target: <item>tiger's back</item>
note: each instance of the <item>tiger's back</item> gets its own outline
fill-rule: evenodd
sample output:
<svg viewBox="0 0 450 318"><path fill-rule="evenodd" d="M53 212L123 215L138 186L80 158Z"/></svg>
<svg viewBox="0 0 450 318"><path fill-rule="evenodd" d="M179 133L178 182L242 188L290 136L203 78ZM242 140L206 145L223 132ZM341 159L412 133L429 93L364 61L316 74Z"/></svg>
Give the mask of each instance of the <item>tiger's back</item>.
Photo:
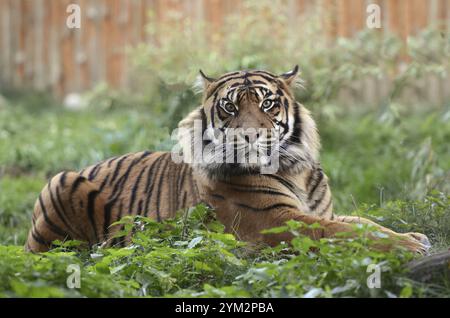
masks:
<svg viewBox="0 0 450 318"><path fill-rule="evenodd" d="M110 239L118 227L110 228L111 224L126 215L143 215L159 220L174 216L177 211L185 207L190 207L199 203L200 199L190 166L183 163L174 163L171 159L171 154L164 152L147 152L132 153L110 159L89 167L78 172L62 172L51 179L41 192L35 204L31 228L26 245L27 249L36 252L48 250L54 240L66 240L71 239L85 241L90 245L105 241L110 245L122 243L115 239Z"/></svg>

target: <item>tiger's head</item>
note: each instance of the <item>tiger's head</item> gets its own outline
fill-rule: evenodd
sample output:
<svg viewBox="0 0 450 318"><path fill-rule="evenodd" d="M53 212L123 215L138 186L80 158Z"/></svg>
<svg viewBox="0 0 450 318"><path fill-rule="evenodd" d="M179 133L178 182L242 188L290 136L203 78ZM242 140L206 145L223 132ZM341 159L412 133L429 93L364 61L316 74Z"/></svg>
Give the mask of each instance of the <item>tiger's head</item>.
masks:
<svg viewBox="0 0 450 318"><path fill-rule="evenodd" d="M292 91L293 86L298 82L298 65L292 71L279 75L259 70L231 72L214 79L207 76L201 71L198 85L203 93L202 105L193 111L179 123L178 138L185 160L191 163L193 167L204 171L211 177L265 172L274 173L291 169L300 169L312 166L317 160L320 144L315 124L308 110L296 101Z"/></svg>

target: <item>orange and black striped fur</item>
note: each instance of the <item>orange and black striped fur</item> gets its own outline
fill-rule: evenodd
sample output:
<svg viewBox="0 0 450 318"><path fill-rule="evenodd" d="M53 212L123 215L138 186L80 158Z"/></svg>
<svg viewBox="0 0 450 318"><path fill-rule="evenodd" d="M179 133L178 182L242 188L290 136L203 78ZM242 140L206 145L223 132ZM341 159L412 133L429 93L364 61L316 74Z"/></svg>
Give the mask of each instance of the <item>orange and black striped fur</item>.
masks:
<svg viewBox="0 0 450 318"><path fill-rule="evenodd" d="M123 243L111 238L117 228L109 225L126 215L144 215L159 220L174 216L177 211L204 202L215 209L218 218L225 226L227 231L233 233L240 239L255 243L262 242L272 245L292 239L289 233L265 235L260 233L264 229L279 226L292 219L310 224L319 223L321 228L303 232L314 239L334 236L339 232L353 232L352 223L371 223L393 238L395 242L415 252L426 252L428 241L425 235L418 233L396 233L365 219L349 216L333 215L331 194L327 178L319 163L319 139L314 122L307 109L295 101L292 91L297 75L297 68L279 76L263 71L242 71L225 74L217 79L210 78L201 73L203 96L203 104L190 113L179 125L180 129L193 130L195 120L200 121L202 130L218 130L226 135L230 128L262 128L275 130L280 142L278 171L271 174L262 174L259 169L269 162L245 163L205 162L193 155L194 163L175 162L170 152L140 152L109 159L78 172L63 172L52 178L42 191L35 205L31 227L25 249L35 252L47 251L54 240L74 239L84 241L91 245L104 242L108 245ZM199 146L203 149L215 142L216 148L224 146L217 140L197 140L183 133L180 137L180 143L183 154L191 152L193 146ZM267 144L267 140L261 140L254 134L245 140L258 144ZM216 153L206 153L206 157L214 160ZM387 249L393 246L382 245Z"/></svg>

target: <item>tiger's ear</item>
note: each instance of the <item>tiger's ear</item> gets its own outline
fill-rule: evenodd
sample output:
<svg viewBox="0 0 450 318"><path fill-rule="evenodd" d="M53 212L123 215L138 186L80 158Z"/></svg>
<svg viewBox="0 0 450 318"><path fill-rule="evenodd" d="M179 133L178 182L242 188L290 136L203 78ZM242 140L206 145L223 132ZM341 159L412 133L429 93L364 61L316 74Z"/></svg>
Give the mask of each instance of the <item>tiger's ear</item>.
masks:
<svg viewBox="0 0 450 318"><path fill-rule="evenodd" d="M211 84L216 80L212 78L207 76L206 76L202 70L199 70L199 74L195 83L194 86L195 91L199 93L202 92L206 91Z"/></svg>
<svg viewBox="0 0 450 318"><path fill-rule="evenodd" d="M281 78L290 86L291 86L297 82L297 77L299 74L299 68L297 64L291 71L284 73L279 76Z"/></svg>

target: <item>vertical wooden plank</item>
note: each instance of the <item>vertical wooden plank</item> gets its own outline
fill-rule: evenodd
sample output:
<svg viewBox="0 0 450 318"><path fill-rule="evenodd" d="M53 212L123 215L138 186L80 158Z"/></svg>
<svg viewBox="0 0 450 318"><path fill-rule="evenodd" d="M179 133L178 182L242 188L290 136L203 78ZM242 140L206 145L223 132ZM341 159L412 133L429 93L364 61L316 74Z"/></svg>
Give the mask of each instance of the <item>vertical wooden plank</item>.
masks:
<svg viewBox="0 0 450 318"><path fill-rule="evenodd" d="M288 20L288 24L287 24L289 29L294 29L295 27L295 21L297 17L297 9L298 11L297 5L297 1L295 0L288 0L288 2L286 4L286 11L287 9L286 15Z"/></svg>
<svg viewBox="0 0 450 318"><path fill-rule="evenodd" d="M35 52L34 57L34 81L33 85L36 89L41 90L46 89L47 78L46 73L44 70L45 58L44 60L46 42L45 39L44 29L46 12L45 8L45 4L43 0L37 0L34 2L35 6L34 11L35 27L35 41L34 48Z"/></svg>
<svg viewBox="0 0 450 318"><path fill-rule="evenodd" d="M89 42L89 38L91 26L91 22L88 17L88 11L87 0L78 0L78 4L81 10L81 29L75 31L75 58L77 78L75 83L77 92L80 92L86 89L90 88L89 77L89 72L87 60L87 49Z"/></svg>
<svg viewBox="0 0 450 318"><path fill-rule="evenodd" d="M220 44L219 43L221 38L221 25L223 25L223 18L221 14L223 10L223 2L219 0L204 0L203 5L205 9L205 21L209 34L209 38L212 44L216 46Z"/></svg>
<svg viewBox="0 0 450 318"><path fill-rule="evenodd" d="M439 8L439 4L440 0L430 0L428 6L428 14L427 21L428 19L427 27L437 27L439 23L438 18L439 13L438 12Z"/></svg>
<svg viewBox="0 0 450 318"><path fill-rule="evenodd" d="M22 30L24 38L24 46L23 50L24 54L23 63L24 73L23 84L26 86L30 85L33 81L34 62L35 34L35 29L36 27L33 13L35 8L32 1L28 0L24 0L23 5L23 9Z"/></svg>
<svg viewBox="0 0 450 318"><path fill-rule="evenodd" d="M122 0L120 4L121 10L120 18L117 22L118 29L116 35L115 47L113 48L115 56L115 63L114 67L115 79L114 84L116 88L125 84L126 77L124 74L127 70L126 66L127 60L126 51L126 47L132 45L137 41L137 37L138 35L135 30L136 23L138 22L137 13L134 5L138 2L131 0Z"/></svg>
<svg viewBox="0 0 450 318"><path fill-rule="evenodd" d="M415 0L415 11L417 16L416 25L416 29L414 30L417 34L417 31L421 30L427 27L428 23L428 17L429 11L431 8L431 1L427 0Z"/></svg>
<svg viewBox="0 0 450 318"><path fill-rule="evenodd" d="M7 13L6 10L6 1L0 1L0 50L1 50L3 54L0 54L0 69L5 69L4 65L5 63L5 56L4 52L7 48L4 37L4 20ZM5 74L1 72L0 73L0 88L4 87L6 85L5 82Z"/></svg>
<svg viewBox="0 0 450 318"><path fill-rule="evenodd" d="M365 28L366 16L366 9L365 0L354 0L352 6L352 14L351 19L353 23L352 24L352 34L354 34L359 31Z"/></svg>
<svg viewBox="0 0 450 318"><path fill-rule="evenodd" d="M350 8L350 4L348 1L344 0L338 0L337 3L338 28L338 32L337 32L339 37L347 37L350 35L349 24L350 18L349 14Z"/></svg>
<svg viewBox="0 0 450 318"><path fill-rule="evenodd" d="M13 50L12 48L11 41L12 28L11 25L11 0L2 1L2 9L0 12L0 19L2 38L1 44L3 52L0 56L2 56L2 71L0 76L3 80L2 81L6 84L10 85L12 81L12 58L11 54Z"/></svg>
<svg viewBox="0 0 450 318"><path fill-rule="evenodd" d="M116 85L121 86L128 84L128 78L126 75L128 72L128 64L127 47L132 45L136 45L139 40L139 23L140 23L136 17L138 13L137 2L132 0L128 0L122 4L122 10L124 13L121 17L121 28L122 32L118 31L118 41L116 49L117 56L116 65L116 75L118 79Z"/></svg>
<svg viewBox="0 0 450 318"><path fill-rule="evenodd" d="M104 47L103 26L106 13L103 0L96 1L88 1L88 14L90 21L91 27L89 39L89 47L88 49L90 77L91 85L95 85L105 79L105 67L106 59Z"/></svg>
<svg viewBox="0 0 450 318"><path fill-rule="evenodd" d="M76 91L75 86L76 69L75 62L75 48L74 41L75 37L74 35L77 29L71 29L67 27L66 22L68 14L66 13L67 7L72 3L76 3L72 0L64 0L60 1L59 10L61 17L59 26L62 30L62 36L60 39L60 44L62 52L62 75L61 80L62 90L64 94L71 93Z"/></svg>
<svg viewBox="0 0 450 318"><path fill-rule="evenodd" d="M390 31L398 35L400 35L401 25L401 16L399 4L400 2L396 0L387 0L387 10L389 13L389 22L388 27Z"/></svg>
<svg viewBox="0 0 450 318"><path fill-rule="evenodd" d="M329 43L334 41L338 35L338 25L337 8L337 4L336 0L324 0L319 6L320 13L322 21Z"/></svg>
<svg viewBox="0 0 450 318"><path fill-rule="evenodd" d="M411 34L414 26L415 13L414 10L414 3L410 0L402 2L403 10L401 10L403 19L403 23L401 31L402 39L406 40L409 34Z"/></svg>
<svg viewBox="0 0 450 318"><path fill-rule="evenodd" d="M140 0L140 8L141 6L140 13L140 23L139 36L140 42L144 42L145 40L146 35L145 30L146 23L148 11L147 2L146 0Z"/></svg>
<svg viewBox="0 0 450 318"><path fill-rule="evenodd" d="M297 0L297 6L296 4L297 10L296 14L302 15L306 13L307 7L307 1L303 0Z"/></svg>
<svg viewBox="0 0 450 318"><path fill-rule="evenodd" d="M90 54L90 44L93 37L93 31L94 29L93 22L89 14L90 10L89 0L80 0L80 6L83 13L82 16L82 20L80 45L79 50L77 54L77 59L80 70L80 87L84 90L92 87L92 82L91 71L89 61L91 57Z"/></svg>
<svg viewBox="0 0 450 318"><path fill-rule="evenodd" d="M116 87L116 76L115 72L116 68L116 53L115 48L117 37L117 25L116 23L120 22L121 15L123 14L121 5L123 4L123 1L115 0L111 0L106 3L102 3L107 11L103 18L101 23L101 27L99 31L101 38L102 49L105 60L104 69L103 71L104 73L101 79L105 81L114 87Z"/></svg>
<svg viewBox="0 0 450 318"><path fill-rule="evenodd" d="M78 0L71 2L80 6L81 14L81 29L74 29L72 32L73 36L71 40L72 40L73 44L73 55L74 73L74 77L72 87L73 92L82 92L84 88L83 83L83 64L84 60L83 43L83 39L85 27L86 19L84 3L82 0Z"/></svg>
<svg viewBox="0 0 450 318"><path fill-rule="evenodd" d="M446 0L439 0L438 3L438 15L437 17L439 25L442 30L450 30L450 20L449 22L450 14L450 3Z"/></svg>
<svg viewBox="0 0 450 318"><path fill-rule="evenodd" d="M157 7L156 0L146 0L146 7L147 9L145 23L146 30L145 31L146 41L149 43L156 43L156 41L155 36L148 32L147 27L150 23L156 23L157 17L156 18L157 11Z"/></svg>
<svg viewBox="0 0 450 318"><path fill-rule="evenodd" d="M381 30L380 30L383 35L386 35L393 31L392 30L390 26L390 21L392 14L389 9L389 0L379 0L378 3L380 5L381 11L381 20L382 26ZM365 1L369 1L371 0L367 0Z"/></svg>
<svg viewBox="0 0 450 318"><path fill-rule="evenodd" d="M59 0L49 0L47 2L49 13L49 21L47 21L49 37L48 54L48 59L49 63L48 67L49 73L49 85L51 85L52 91L55 96L59 96L61 94L60 77L60 58L59 35L58 18L59 14L57 6Z"/></svg>
<svg viewBox="0 0 450 318"><path fill-rule="evenodd" d="M97 0L98 4L99 16L99 20L97 26L97 34L98 38L96 39L99 45L99 51L102 53L97 57L97 62L99 66L99 82L107 81L107 66L108 56L110 52L108 50L110 46L110 42L108 40L108 23L110 23L110 14L111 16L110 5L107 4L114 2L119 0Z"/></svg>
<svg viewBox="0 0 450 318"><path fill-rule="evenodd" d="M24 68L23 64L24 56L24 36L22 16L23 10L23 0L17 0L11 2L11 30L12 28L11 37L11 49L14 70L12 80L12 84L15 86L19 86L22 82L24 74Z"/></svg>

